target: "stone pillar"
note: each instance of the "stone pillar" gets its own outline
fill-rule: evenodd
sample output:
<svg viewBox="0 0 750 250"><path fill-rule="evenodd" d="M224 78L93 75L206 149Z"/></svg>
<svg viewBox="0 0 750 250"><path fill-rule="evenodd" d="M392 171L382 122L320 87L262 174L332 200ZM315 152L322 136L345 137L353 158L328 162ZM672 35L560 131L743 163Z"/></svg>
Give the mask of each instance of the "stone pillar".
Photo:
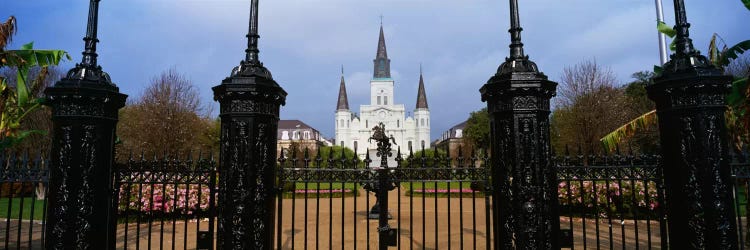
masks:
<svg viewBox="0 0 750 250"><path fill-rule="evenodd" d="M662 152L670 249L738 249L734 204L730 174L728 141L724 114L726 110L725 97L731 86L731 76L725 76L722 71L714 66L694 48L690 39L683 0L675 0L676 24L677 37L675 41L677 48L670 61L664 65L663 73L654 78L654 84L647 87L649 98L656 102Z"/></svg>
<svg viewBox="0 0 750 250"><path fill-rule="evenodd" d="M126 98L112 82L108 76L97 63L96 44L98 40L96 36L98 16L98 0L91 0L90 5L87 34L84 40L86 44L82 62L68 72L67 76L45 91L47 105L51 107L53 124L48 200L46 210L45 249L114 249L115 243L117 193L113 187L114 144L118 110L124 106Z"/></svg>

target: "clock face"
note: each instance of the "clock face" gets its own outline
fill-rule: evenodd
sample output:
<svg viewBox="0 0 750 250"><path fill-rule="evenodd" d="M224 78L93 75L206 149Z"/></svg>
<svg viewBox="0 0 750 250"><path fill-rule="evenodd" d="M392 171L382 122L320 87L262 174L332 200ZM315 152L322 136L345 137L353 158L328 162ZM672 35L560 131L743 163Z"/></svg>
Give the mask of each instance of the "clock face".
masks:
<svg viewBox="0 0 750 250"><path fill-rule="evenodd" d="M380 118L385 118L386 116L386 112L384 111L380 111L378 115Z"/></svg>

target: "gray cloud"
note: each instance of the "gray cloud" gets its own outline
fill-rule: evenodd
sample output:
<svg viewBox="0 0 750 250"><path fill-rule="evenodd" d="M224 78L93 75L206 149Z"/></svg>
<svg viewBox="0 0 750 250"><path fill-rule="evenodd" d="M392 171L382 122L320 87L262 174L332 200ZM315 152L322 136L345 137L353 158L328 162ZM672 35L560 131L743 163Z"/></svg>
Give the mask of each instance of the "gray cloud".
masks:
<svg viewBox="0 0 750 250"><path fill-rule="evenodd" d="M380 15L384 15L385 32L396 83L396 100L413 110L417 90L419 63L424 64L427 93L433 118L432 135L436 137L449 127L467 118L469 112L483 107L478 90L495 71L508 52L508 4L504 1L477 0L472 1L396 0L362 1L340 0L275 0L261 2L261 58L277 80L289 93L288 104L282 108L282 119L300 119L322 131L327 136L333 136L333 115L338 87L340 65L345 65L351 108L367 102ZM106 1L101 3L100 63L126 94L138 96L151 77L172 66L184 73L197 84L205 102L214 104L210 88L218 84L243 57L248 14L248 0L132 0L128 1ZM564 67L591 58L612 68L622 82L627 82L632 72L649 69L658 62L653 2L640 0L571 0L567 1L525 0L520 3L526 51L552 80L558 80ZM39 48L61 48L69 51L78 61L83 44L80 40L85 30L86 2L10 0L8 8L0 9L0 16L18 15L20 32L14 45L33 40ZM717 32L730 44L749 38L746 28L750 14L736 1L687 1L692 36L697 47L704 50L712 33ZM665 0L668 21L672 24L671 3ZM38 8L55 9L41 16L36 13Z"/></svg>

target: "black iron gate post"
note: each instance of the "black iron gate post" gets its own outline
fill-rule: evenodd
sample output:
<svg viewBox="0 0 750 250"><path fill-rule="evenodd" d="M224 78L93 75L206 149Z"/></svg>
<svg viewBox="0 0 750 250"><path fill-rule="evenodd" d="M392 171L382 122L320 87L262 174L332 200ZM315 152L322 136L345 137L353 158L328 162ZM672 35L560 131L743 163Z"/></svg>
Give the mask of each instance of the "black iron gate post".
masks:
<svg viewBox="0 0 750 250"><path fill-rule="evenodd" d="M52 148L46 226L45 249L114 249L116 222L115 202L116 197L113 187L114 141L119 109L123 107L127 96L120 93L118 88L111 82L110 78L97 63L96 43L98 42L97 35L98 9L99 0L90 0L88 23L82 62L69 71L67 76L45 91L47 105L51 106L53 125Z"/></svg>
<svg viewBox="0 0 750 250"><path fill-rule="evenodd" d="M393 137L388 137L385 133L385 125L381 123L373 128L374 132L370 139L377 141L377 152L376 156L381 159L379 168L377 171L377 180L375 180L376 185L373 191L376 193L378 205L378 216L379 250L385 250L390 246L396 246L396 230L392 229L388 223L389 216L388 205L388 192L396 187L397 184L391 174L391 169L387 166L388 157L392 156L392 145Z"/></svg>
<svg viewBox="0 0 750 250"><path fill-rule="evenodd" d="M510 0L511 14L511 27L509 31L511 35L510 56L499 68L496 74L480 89L482 100L487 102L491 120L491 154L493 220L494 244L496 249L558 249L559 222L556 175L551 159L549 128L550 99L555 95L556 83L549 80L524 53L522 42L517 0Z"/></svg>
<svg viewBox="0 0 750 250"><path fill-rule="evenodd" d="M689 36L689 29L683 0L674 0L677 38L676 49L669 62L664 65L662 74L654 78L655 84L647 87L649 97L656 102L662 148L668 221L669 241L670 247L674 249L738 249L736 232L734 202L731 191L732 183L730 177L727 136L724 114L726 109L725 96L731 86L731 76L726 76L695 49Z"/></svg>
<svg viewBox="0 0 750 250"><path fill-rule="evenodd" d="M274 81L270 72L263 66L258 57L258 0L251 0L248 42L245 58L220 85L213 88L215 100L220 103L221 137L219 175L219 194L217 242L217 249L272 249L274 236L275 196L277 192L275 181L276 172L275 163L277 132L280 106L285 104L286 92Z"/></svg>

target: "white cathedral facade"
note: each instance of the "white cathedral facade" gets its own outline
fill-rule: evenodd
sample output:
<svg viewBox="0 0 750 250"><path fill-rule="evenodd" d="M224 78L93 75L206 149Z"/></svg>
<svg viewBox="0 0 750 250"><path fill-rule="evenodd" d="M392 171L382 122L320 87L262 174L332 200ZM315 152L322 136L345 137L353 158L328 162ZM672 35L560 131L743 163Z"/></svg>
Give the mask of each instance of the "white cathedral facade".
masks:
<svg viewBox="0 0 750 250"><path fill-rule="evenodd" d="M385 124L386 134L393 137L397 143L391 147L395 150L400 146L403 153L408 152L410 147L415 151L421 150L422 146L426 149L430 147L430 113L427 102L422 73L420 75L416 105L412 117L406 117L406 106L394 103L394 82L390 74L390 59L388 59L382 25L381 24L377 53L374 63L374 69L373 78L370 82L370 104L360 106L359 116L351 111L349 107L344 78L342 71L337 107L335 114L335 144L344 146L353 150L356 148L360 156L364 156L366 149L372 150L378 147L375 142L367 142L373 132L372 128L380 123Z"/></svg>

